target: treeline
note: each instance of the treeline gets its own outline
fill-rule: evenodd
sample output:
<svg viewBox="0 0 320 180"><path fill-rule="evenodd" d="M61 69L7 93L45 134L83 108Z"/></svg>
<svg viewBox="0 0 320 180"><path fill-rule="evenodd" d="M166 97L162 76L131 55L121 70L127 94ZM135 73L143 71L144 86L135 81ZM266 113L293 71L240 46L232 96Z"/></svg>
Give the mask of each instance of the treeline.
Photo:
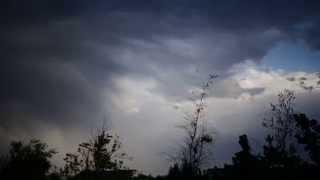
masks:
<svg viewBox="0 0 320 180"><path fill-rule="evenodd" d="M285 149L279 141L282 137L280 133L286 133L278 128L277 131L280 134L269 134L265 139L265 145L263 145L263 152L260 154L256 154L252 153L250 144L246 134L239 136L238 142L241 148L241 150L233 155L232 160L232 164L225 164L224 167L215 167L203 170L200 167L197 174L190 174L189 168L185 168L185 164L182 163L182 166L178 164L174 164L170 169L166 178L172 179L192 177L196 179L232 179L239 178L262 179L319 179L320 177L320 126L317 120L309 119L305 114L301 113L302 114L293 114L295 127L292 142L296 141L296 144L291 144ZM284 142L289 144L289 141Z"/></svg>
<svg viewBox="0 0 320 180"><path fill-rule="evenodd" d="M173 158L174 163L170 168L168 174L164 179L190 178L199 179L232 179L239 178L262 179L304 179L302 178L316 179L320 179L320 125L317 120L309 118L306 114L296 112L294 106L296 97L293 91L285 89L278 94L278 102L270 105L271 109L267 117L263 118L262 125L266 129L268 133L265 137L261 153L257 154L253 154L247 135L239 135L239 143L241 150L233 155L232 160L232 164L226 164L222 167L216 167L204 169L203 164L211 157L207 150L211 150L210 146L214 141L214 134L210 134L206 129L202 114L206 107L204 101L212 81L215 76L210 76L209 81L205 82L197 96L198 101L195 101L195 106L194 113L187 117L186 122L182 127L186 133L186 137L183 145L177 156Z"/></svg>
<svg viewBox="0 0 320 180"><path fill-rule="evenodd" d="M77 149L72 153L67 153L64 159L65 164L63 168L58 168L52 165L50 160L57 152L53 149L49 148L47 144L38 140L33 139L26 143L18 141L10 143L9 154L1 156L0 163L0 180L7 180L17 179L44 180L92 180L115 179L177 179L182 178L205 179L233 179L237 178L258 179L320 179L320 125L318 121L310 118L305 113L296 113L294 110L294 104L295 96L293 91L287 90L282 91L278 96L278 102L271 105L271 110L268 117L262 119L262 126L267 129L269 133L265 137L265 141L260 154L253 154L247 135L240 135L238 140L241 150L233 155L231 164L226 164L222 167L203 168L205 162L210 155L209 150L215 139L214 135L210 133L206 129L205 124L202 119L202 114L206 107L204 102L207 95L207 91L212 83L214 76L211 76L208 82L204 83L198 97L195 101L194 112L185 117L185 122L181 127L186 131L185 144L176 154L172 155L172 163L167 175L155 177L137 173L136 171L125 166L125 161L131 158L121 149L121 143L118 136L108 131L103 128L97 131L95 135L87 141L80 143Z"/></svg>
<svg viewBox="0 0 320 180"><path fill-rule="evenodd" d="M129 179L134 176L135 171L127 168L123 165L123 161L128 158L126 153L121 151L121 143L118 136L109 132L103 128L97 131L95 135L89 140L79 144L75 153L66 153L64 160L65 164L63 168L58 168L52 165L50 161L53 155L57 153L54 149L50 149L47 144L39 140L33 139L25 144L19 141L15 141L10 144L9 154L1 157L0 170L0 178L6 180L20 179L41 180L56 180L65 179L72 180L93 179L97 180L102 179Z"/></svg>

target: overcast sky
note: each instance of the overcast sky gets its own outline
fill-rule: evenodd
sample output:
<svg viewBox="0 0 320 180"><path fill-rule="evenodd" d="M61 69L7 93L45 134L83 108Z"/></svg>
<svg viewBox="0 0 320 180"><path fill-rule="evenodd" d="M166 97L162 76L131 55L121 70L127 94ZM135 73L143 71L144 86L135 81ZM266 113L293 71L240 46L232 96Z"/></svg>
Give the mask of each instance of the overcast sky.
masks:
<svg viewBox="0 0 320 180"><path fill-rule="evenodd" d="M183 121L184 112L192 111L190 99L191 91L198 88L210 73L220 74L208 96L206 116L209 128L217 132L217 141L214 146L214 164L220 165L231 160L231 154L238 150L237 137L246 132L255 148L263 144L261 122L269 108L269 104L276 101L276 94L286 88L295 90L297 96L296 111L308 113L311 117L320 119L320 90L307 91L300 87L296 81L288 81L287 79L306 77L306 85L316 85L319 79L320 59L320 5L318 1L288 0L262 0L258 1L242 0L204 0L200 1L182 0L143 0L127 1L111 0L105 1L89 0L31 0L27 1L5 0L0 2L0 84L0 150L5 151L10 140L27 139L33 137L42 139L60 152L55 158L55 163L62 165L61 160L65 153L75 151L78 144L90 137L94 130L106 123L108 127L120 135L124 148L133 159L128 165L133 168L149 173L158 174L167 172L168 164L165 153L174 151L183 134L176 126Z"/></svg>

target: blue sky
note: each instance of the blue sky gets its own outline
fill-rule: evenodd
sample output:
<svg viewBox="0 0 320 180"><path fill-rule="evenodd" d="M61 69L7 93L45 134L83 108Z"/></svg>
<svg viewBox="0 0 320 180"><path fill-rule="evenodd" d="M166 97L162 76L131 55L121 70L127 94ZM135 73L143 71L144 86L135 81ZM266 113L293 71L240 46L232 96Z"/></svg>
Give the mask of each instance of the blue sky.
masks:
<svg viewBox="0 0 320 180"><path fill-rule="evenodd" d="M270 66L275 69L282 69L288 71L297 71L314 72L318 72L320 68L320 51L316 51L311 49L304 44L303 42L299 41L292 41L290 42L280 42L275 46L271 49L269 51L265 57L263 58L262 63L265 65Z"/></svg>

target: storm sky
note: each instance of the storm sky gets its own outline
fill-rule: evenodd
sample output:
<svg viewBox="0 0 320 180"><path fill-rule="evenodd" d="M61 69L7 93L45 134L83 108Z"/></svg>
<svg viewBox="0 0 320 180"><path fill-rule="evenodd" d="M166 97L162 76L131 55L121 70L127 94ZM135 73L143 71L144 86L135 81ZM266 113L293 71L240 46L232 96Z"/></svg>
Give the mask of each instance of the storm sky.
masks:
<svg viewBox="0 0 320 180"><path fill-rule="evenodd" d="M211 73L219 74L207 100L206 118L208 122L208 127L216 132L217 139L214 145L214 159L212 163L218 165L230 161L232 153L238 150L237 137L246 132L254 147L262 146L263 131L261 122L269 108L269 104L276 101L276 94L286 88L294 90L297 96L296 111L305 112L311 117L320 119L320 93L318 89L306 91L296 82L287 79L306 77L306 85L316 85L319 79L320 59L320 5L319 1L287 0L262 0L258 1L242 0L204 0L200 1L182 0L141 0L129 1L109 0L105 1L89 0L31 0L27 1L5 0L0 2L0 84L0 151L4 152L11 140L29 139L33 137L42 139L60 152L55 158L55 163L61 166L64 153L75 151L78 144L88 139L95 130L105 124L120 136L125 150L133 159L127 165L146 173L159 174L167 172L168 164L165 154L174 151L184 134L176 126L183 121L184 113L192 111L191 92L199 87Z"/></svg>

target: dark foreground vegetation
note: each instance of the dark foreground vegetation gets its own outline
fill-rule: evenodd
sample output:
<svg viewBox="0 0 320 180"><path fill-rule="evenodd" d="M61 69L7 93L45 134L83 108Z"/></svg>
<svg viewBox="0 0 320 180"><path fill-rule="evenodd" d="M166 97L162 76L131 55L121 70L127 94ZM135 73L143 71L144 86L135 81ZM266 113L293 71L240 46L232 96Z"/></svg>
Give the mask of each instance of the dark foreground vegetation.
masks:
<svg viewBox="0 0 320 180"><path fill-rule="evenodd" d="M214 136L207 131L205 125L202 121L201 116L205 107L204 101L214 76L210 76L209 82L204 83L201 91L195 101L195 107L194 112L187 116L185 123L181 127L186 133L184 144L178 153L170 156L172 160L172 164L167 175L155 177L137 173L136 171L125 166L125 161L131 158L121 149L121 143L118 136L107 131L103 128L97 131L95 135L89 140L79 144L75 152L71 153L67 153L64 159L65 163L64 167L58 168L52 165L50 159L58 152L49 148L47 144L38 140L33 139L26 143L20 142L11 142L9 154L1 156L0 167L0 180L24 179L33 180L58 180L62 179L69 180L146 179L215 179L291 179L320 179L320 125L318 121L309 117L303 113L298 113L294 111L294 104L295 96L293 91L285 90L279 93L277 103L271 105L270 115L263 119L262 126L268 130L261 153L257 154L253 153L247 135L240 135L238 140L241 150L233 155L231 164L226 164L222 167L204 168L203 164L213 155L209 153L210 146L214 141Z"/></svg>

